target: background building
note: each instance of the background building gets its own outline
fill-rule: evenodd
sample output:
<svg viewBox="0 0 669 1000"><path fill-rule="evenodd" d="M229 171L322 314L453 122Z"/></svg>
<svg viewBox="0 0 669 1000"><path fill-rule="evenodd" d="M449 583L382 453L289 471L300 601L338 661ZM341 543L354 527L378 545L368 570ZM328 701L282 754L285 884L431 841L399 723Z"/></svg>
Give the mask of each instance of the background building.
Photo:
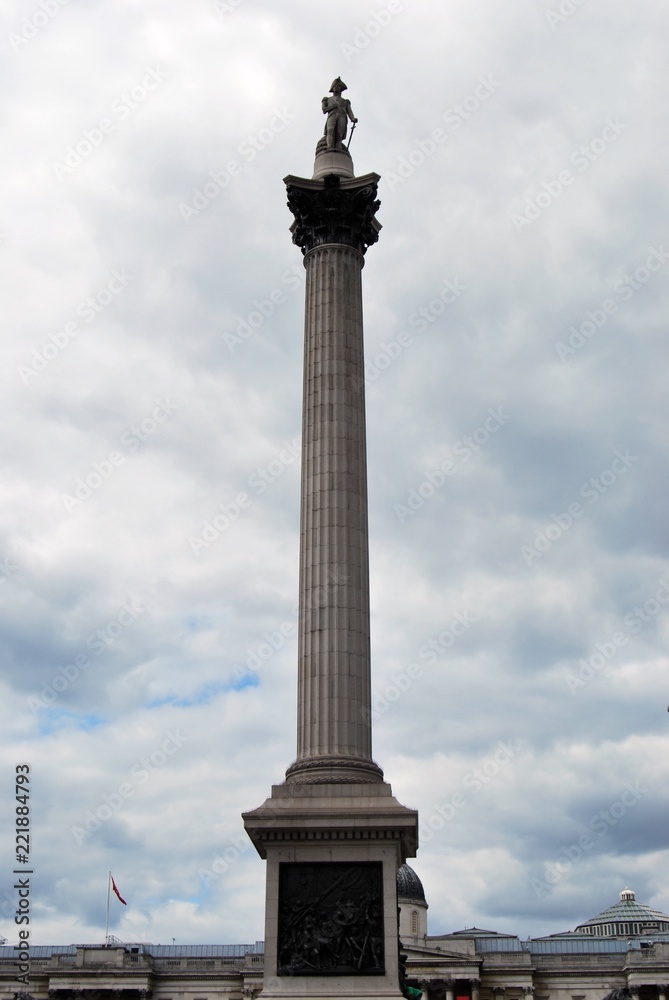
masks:
<svg viewBox="0 0 669 1000"><path fill-rule="evenodd" d="M613 988L627 988L635 1000L669 1000L669 916L636 901L633 890L620 892L620 901L570 931L523 941L516 936L473 927L442 935L428 935L426 898L420 878L405 864L398 873L401 936L407 958L408 983L420 987L426 1000L601 1000ZM112 937L109 944L33 947L29 994L39 1000L164 1000L252 1000L260 992L263 977L264 943L232 945L181 945L125 944ZM17 992L14 948L0 946L0 1000L13 1000Z"/></svg>

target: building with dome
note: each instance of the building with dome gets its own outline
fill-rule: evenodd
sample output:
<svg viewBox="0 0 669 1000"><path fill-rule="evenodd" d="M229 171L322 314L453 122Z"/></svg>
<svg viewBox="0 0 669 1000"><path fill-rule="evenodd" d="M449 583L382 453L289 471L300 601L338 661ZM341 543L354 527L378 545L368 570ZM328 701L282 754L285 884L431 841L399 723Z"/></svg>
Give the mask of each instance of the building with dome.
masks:
<svg viewBox="0 0 669 1000"><path fill-rule="evenodd" d="M615 937L646 936L660 932L669 933L669 917L659 911L636 901L634 892L627 887L620 894L620 901L596 916L578 926L575 932L597 936Z"/></svg>
<svg viewBox="0 0 669 1000"><path fill-rule="evenodd" d="M627 888L621 892L619 901L601 913L578 925L574 930L522 941L517 936L474 928L433 936L427 932L427 903L421 880L409 866L403 865L398 874L398 895L401 937L407 956L407 971L410 984L420 986L425 1000L593 1000L602 1000L612 990L625 990L632 1000L669 1000L669 916L636 901L634 892Z"/></svg>
<svg viewBox="0 0 669 1000"><path fill-rule="evenodd" d="M398 869L397 880L397 889L399 912L399 931L402 942L407 944L411 941L424 940L427 936L427 912L428 906L421 880L413 869L408 864L404 864Z"/></svg>
<svg viewBox="0 0 669 1000"><path fill-rule="evenodd" d="M405 863L397 873L400 936L405 951L408 984L421 990L424 1000L603 1000L613 990L623 990L628 1000L669 1000L669 916L635 900L635 893L626 887L615 904L571 930L524 941L514 935L473 928L435 935L428 934L428 905L421 880L415 871ZM29 990L17 983L15 947L0 946L0 1000L25 1000L26 994L36 1000L255 1000L263 986L264 944L164 945L124 943L111 936L108 944L31 947Z"/></svg>

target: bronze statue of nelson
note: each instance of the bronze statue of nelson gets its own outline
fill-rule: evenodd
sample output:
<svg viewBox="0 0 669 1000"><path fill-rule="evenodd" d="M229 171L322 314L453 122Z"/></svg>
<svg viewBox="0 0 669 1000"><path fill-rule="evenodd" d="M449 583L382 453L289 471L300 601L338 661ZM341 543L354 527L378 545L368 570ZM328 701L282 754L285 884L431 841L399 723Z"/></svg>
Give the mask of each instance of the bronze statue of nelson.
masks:
<svg viewBox="0 0 669 1000"><path fill-rule="evenodd" d="M348 119L355 124L358 120L353 114L350 101L342 97L342 92L348 88L338 76L331 85L330 92L333 96L322 98L322 111L328 115L324 131L326 139L326 148L331 149L341 149L347 134Z"/></svg>

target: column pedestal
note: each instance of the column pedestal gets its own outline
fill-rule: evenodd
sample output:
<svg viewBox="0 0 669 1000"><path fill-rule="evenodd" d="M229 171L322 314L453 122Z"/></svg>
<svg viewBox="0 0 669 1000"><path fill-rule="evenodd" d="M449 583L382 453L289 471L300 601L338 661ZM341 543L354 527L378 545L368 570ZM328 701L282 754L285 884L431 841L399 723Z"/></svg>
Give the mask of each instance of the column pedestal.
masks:
<svg viewBox="0 0 669 1000"><path fill-rule="evenodd" d="M387 783L284 784L272 787L272 796L258 809L243 815L245 826L260 855L267 859L265 945L263 998L290 998L369 997L398 999L398 934L396 878L399 865L416 851L417 813L397 803Z"/></svg>

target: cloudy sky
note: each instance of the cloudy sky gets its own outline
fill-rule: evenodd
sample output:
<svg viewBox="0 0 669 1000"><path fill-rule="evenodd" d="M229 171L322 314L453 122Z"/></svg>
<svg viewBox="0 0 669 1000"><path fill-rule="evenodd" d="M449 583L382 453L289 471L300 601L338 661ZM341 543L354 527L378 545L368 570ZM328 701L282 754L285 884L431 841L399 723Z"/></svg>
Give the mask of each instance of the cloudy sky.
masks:
<svg viewBox="0 0 669 1000"><path fill-rule="evenodd" d="M15 942L15 768L30 764L34 944L103 940L108 870L129 904L112 903L110 930L124 941L246 943L263 938L264 866L244 836L240 813L260 805L296 754L296 625L303 294L302 254L291 242L283 176L310 176L323 121L319 101L339 73L360 122L350 145L357 173L379 172L381 241L369 250L363 275L366 337L375 755L400 801L420 810L422 843L414 865L426 888L432 934L474 925L528 936L568 929L613 903L627 883L642 901L669 912L668 563L668 281L666 5L659 0L479 0L475 3L228 0L3 0L4 199L0 221L3 287L0 756L0 933Z"/></svg>

